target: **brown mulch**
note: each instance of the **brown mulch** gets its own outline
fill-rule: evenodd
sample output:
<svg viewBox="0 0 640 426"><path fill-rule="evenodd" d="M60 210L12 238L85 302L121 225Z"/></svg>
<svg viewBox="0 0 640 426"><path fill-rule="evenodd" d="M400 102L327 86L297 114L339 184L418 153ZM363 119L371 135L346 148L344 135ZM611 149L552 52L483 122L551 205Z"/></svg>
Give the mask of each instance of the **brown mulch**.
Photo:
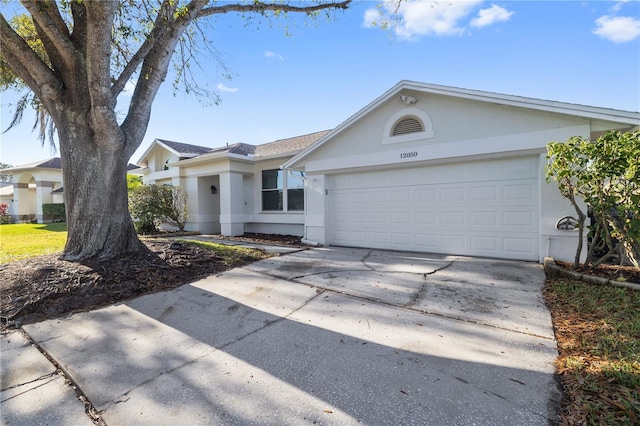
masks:
<svg viewBox="0 0 640 426"><path fill-rule="evenodd" d="M40 321L68 314L97 308L143 295L174 288L255 260L238 258L231 265L213 252L188 243L158 239L148 239L143 241L150 250L104 262L88 261L80 263L61 260L57 254L39 256L0 265L0 330L19 327L23 324ZM277 237L251 234L237 239L251 242L287 245L300 245L300 238L287 236Z"/></svg>
<svg viewBox="0 0 640 426"><path fill-rule="evenodd" d="M266 244L284 245L298 247L303 247L301 241L301 237L297 236L256 233L245 233L244 235L239 237L221 236L215 236L218 239L233 241L248 241L253 243Z"/></svg>
<svg viewBox="0 0 640 426"><path fill-rule="evenodd" d="M625 374L638 376L638 363L635 370L620 372L620 379L614 374L603 374L604 370L614 371L609 362L617 359L618 354L605 354L596 349L598 340L619 339L626 341L627 337L617 333L607 317L607 309L592 311L568 300L566 295L558 294L553 288L553 282L548 280L543 291L546 304L551 314L559 355L555 362L557 375L563 388L564 399L560 408L555 424L560 426L599 425L640 425L640 388L627 384L623 379ZM634 308L625 305L620 309L623 312ZM623 290L631 294L636 291L628 288ZM629 317L629 313L620 315Z"/></svg>
<svg viewBox="0 0 640 426"><path fill-rule="evenodd" d="M584 274L597 276L608 279L612 281L622 281L640 284L640 269L632 266L616 265L603 264L598 266L597 268L585 268L583 264L580 264L577 269L574 267L573 263L555 260L556 264L568 270Z"/></svg>

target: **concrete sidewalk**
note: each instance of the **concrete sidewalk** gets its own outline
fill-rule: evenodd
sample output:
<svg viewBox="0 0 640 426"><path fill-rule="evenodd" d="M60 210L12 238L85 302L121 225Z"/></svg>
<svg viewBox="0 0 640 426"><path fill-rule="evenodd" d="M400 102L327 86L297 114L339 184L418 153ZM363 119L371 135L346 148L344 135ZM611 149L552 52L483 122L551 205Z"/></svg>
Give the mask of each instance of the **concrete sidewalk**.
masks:
<svg viewBox="0 0 640 426"><path fill-rule="evenodd" d="M20 331L14 331L0 336L0 420L2 425L22 425L29 426L38 424L47 425L94 425L85 412L84 404L80 402L75 393L55 367Z"/></svg>
<svg viewBox="0 0 640 426"><path fill-rule="evenodd" d="M427 425L504 424L547 425L554 416L559 393L553 374L553 361L557 354L550 318L540 295L545 276L539 264L357 249L323 248L303 251L261 261L167 292L154 294L103 309L23 327L26 333L68 373L109 425L130 424L423 424ZM9 407L2 403L2 422L10 425Z"/></svg>

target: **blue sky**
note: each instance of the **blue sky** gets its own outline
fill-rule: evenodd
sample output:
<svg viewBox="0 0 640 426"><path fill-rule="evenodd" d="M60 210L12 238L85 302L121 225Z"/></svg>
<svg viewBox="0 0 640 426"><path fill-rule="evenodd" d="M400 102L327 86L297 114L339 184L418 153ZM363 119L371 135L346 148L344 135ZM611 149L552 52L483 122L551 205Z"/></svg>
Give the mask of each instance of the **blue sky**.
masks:
<svg viewBox="0 0 640 426"><path fill-rule="evenodd" d="M144 142L131 160L135 163L155 138L213 147L236 142L259 144L335 127L401 80L408 80L632 111L640 111L640 1L473 1L405 2L400 10L400 21L392 21L387 31L367 24L372 18L383 23L387 9L384 5L376 12L377 1L355 3L347 12L338 12L331 23L322 17L313 23L292 15L285 30L283 23L272 25L264 21L247 24L240 16L226 15L214 20L208 32L233 77L225 80L223 69L213 60L205 59L199 82L217 91L223 100L219 105L207 106L192 96L181 93L174 95L169 79L158 95ZM26 116L20 127L1 135L0 162L16 165L56 156L48 146L42 147L31 129L33 116ZM2 131L10 121L15 93L2 93Z"/></svg>

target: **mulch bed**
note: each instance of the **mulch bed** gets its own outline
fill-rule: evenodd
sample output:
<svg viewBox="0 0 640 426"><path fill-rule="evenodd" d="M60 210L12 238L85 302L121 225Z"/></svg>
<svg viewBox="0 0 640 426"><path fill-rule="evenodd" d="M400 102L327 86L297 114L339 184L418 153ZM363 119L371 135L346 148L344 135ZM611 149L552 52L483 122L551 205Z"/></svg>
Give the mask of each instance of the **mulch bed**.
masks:
<svg viewBox="0 0 640 426"><path fill-rule="evenodd" d="M242 236L238 237L218 236L215 238L232 241L249 241L254 243L265 244L285 245L289 246L302 247L301 237L297 236L268 234L258 233L246 233Z"/></svg>
<svg viewBox="0 0 640 426"><path fill-rule="evenodd" d="M201 248L194 244L158 239L144 239L144 243L150 250L105 262L91 261L79 263L60 260L57 254L29 258L0 265L0 330L19 327L23 324L57 317L75 312L90 310L150 293L171 289L241 265L237 263L230 265L212 251ZM252 234L236 239L251 242L287 245L300 245L300 237L283 236L279 237ZM246 259L247 263L256 259Z"/></svg>
<svg viewBox="0 0 640 426"><path fill-rule="evenodd" d="M574 267L573 263L555 260L555 263L565 269L583 274L593 275L608 279L612 281L622 281L640 284L640 269L632 266L602 264L595 268L586 268L581 263L576 270Z"/></svg>

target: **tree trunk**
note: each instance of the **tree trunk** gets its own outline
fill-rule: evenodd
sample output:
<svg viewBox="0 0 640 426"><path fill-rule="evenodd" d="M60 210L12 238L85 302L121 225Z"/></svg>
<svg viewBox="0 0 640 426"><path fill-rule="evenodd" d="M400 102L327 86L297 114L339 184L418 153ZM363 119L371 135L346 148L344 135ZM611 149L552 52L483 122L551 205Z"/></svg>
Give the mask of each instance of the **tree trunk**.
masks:
<svg viewBox="0 0 640 426"><path fill-rule="evenodd" d="M123 149L124 144L119 141L98 141L95 134L85 120L72 118L69 113L63 123L58 123L58 127L64 184L64 193L68 230L68 237L62 258L71 261L79 261L93 258L104 260L129 253L147 250L137 237L129 211L126 178L128 159Z"/></svg>

